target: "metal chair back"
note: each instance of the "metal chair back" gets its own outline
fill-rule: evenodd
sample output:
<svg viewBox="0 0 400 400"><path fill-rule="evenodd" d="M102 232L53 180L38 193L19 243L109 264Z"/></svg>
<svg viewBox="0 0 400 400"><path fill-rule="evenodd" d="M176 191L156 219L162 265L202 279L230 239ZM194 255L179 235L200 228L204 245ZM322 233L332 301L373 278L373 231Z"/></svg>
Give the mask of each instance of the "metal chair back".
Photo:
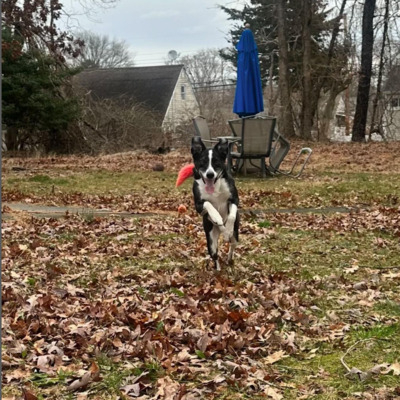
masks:
<svg viewBox="0 0 400 400"><path fill-rule="evenodd" d="M278 130L275 130L273 138L273 144L271 153L269 157L269 169L275 172L279 171L280 166L285 157L290 149L290 145L289 141L279 134Z"/></svg>
<svg viewBox="0 0 400 400"><path fill-rule="evenodd" d="M281 164L290 149L290 142L277 132L279 131L274 131L274 142L273 147L271 153L269 157L269 163L268 170L273 174L281 174L295 178L300 177L305 167L309 160L312 153L312 148L302 148L297 155L289 171L284 171L279 168ZM299 167L299 170L296 175L293 171ZM301 158L304 153L304 161L301 162Z"/></svg>
<svg viewBox="0 0 400 400"><path fill-rule="evenodd" d="M242 135L242 124L243 120L241 119L234 119L236 120L232 120L228 121L229 124L232 132L235 137L241 137Z"/></svg>
<svg viewBox="0 0 400 400"><path fill-rule="evenodd" d="M270 155L272 142L276 121L276 117L259 117L255 118L243 118L242 129L241 158L254 158L267 157Z"/></svg>
<svg viewBox="0 0 400 400"><path fill-rule="evenodd" d="M195 126L195 131L197 136L200 136L203 141L208 141L212 140L211 135L207 122L205 118L201 116L196 116L198 117L193 118L194 128Z"/></svg>

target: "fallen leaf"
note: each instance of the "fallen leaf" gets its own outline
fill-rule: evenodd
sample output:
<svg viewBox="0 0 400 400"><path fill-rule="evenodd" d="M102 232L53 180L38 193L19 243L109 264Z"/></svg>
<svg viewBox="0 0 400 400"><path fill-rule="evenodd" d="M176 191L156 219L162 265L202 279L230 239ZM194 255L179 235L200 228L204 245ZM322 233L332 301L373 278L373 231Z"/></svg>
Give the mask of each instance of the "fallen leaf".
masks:
<svg viewBox="0 0 400 400"><path fill-rule="evenodd" d="M90 371L88 372L86 372L82 377L82 378L76 380L71 383L67 388L68 391L73 392L82 388L86 387L91 381L91 379L92 375Z"/></svg>
<svg viewBox="0 0 400 400"><path fill-rule="evenodd" d="M203 353L206 351L207 347L211 341L211 340L208 335L209 334L205 334L198 340L197 345L198 349Z"/></svg>
<svg viewBox="0 0 400 400"><path fill-rule="evenodd" d="M179 400L179 395L181 391L181 386L178 382L174 381L169 377L167 375L167 377L159 379L157 382L158 389L154 399L163 400Z"/></svg>
<svg viewBox="0 0 400 400"><path fill-rule="evenodd" d="M89 371L84 374L81 378L74 381L67 387L67 390L73 392L80 389L85 387L91 382L95 380L99 377L100 370L96 363L92 363Z"/></svg>
<svg viewBox="0 0 400 400"><path fill-rule="evenodd" d="M392 373L395 376L399 376L400 374L400 363L396 362L388 366L387 367L384 371L381 371L382 374L388 374Z"/></svg>
<svg viewBox="0 0 400 400"><path fill-rule="evenodd" d="M37 396L30 391L27 390L23 388L22 391L23 389L24 400L37 400L38 398Z"/></svg>
<svg viewBox="0 0 400 400"><path fill-rule="evenodd" d="M263 361L266 364L272 364L284 358L288 357L283 350L280 350L266 357Z"/></svg>
<svg viewBox="0 0 400 400"><path fill-rule="evenodd" d="M360 281L362 282L355 283L353 286L354 289L357 290L366 290L368 287L365 281Z"/></svg>
<svg viewBox="0 0 400 400"><path fill-rule="evenodd" d="M264 394L268 396L268 397L273 399L274 400L280 400L284 397L282 395L273 388L271 386L267 386L264 390Z"/></svg>
<svg viewBox="0 0 400 400"><path fill-rule="evenodd" d="M127 385L121 388L121 390L125 392L128 396L137 397L140 395L140 384L138 383L134 383L136 384Z"/></svg>
<svg viewBox="0 0 400 400"><path fill-rule="evenodd" d="M191 355L186 348L184 349L176 355L176 358L178 362L183 362L188 361L191 357Z"/></svg>
<svg viewBox="0 0 400 400"><path fill-rule="evenodd" d="M29 370L15 369L17 370L9 371L3 371L4 377L7 381L7 383L11 382L13 380L17 380L24 379L32 374L31 373Z"/></svg>

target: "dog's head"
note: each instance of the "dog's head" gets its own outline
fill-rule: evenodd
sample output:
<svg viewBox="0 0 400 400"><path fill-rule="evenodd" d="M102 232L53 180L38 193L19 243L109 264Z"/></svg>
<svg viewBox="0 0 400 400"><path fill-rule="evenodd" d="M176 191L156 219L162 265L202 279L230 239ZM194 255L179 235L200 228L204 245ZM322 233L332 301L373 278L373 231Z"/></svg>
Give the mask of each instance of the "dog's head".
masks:
<svg viewBox="0 0 400 400"><path fill-rule="evenodd" d="M207 150L200 137L196 136L192 139L192 145L191 150L195 166L195 179L202 179L205 185L205 189L207 193L212 194L215 189L215 185L225 171L225 163L228 153L228 142L224 139L220 139L218 143L211 149Z"/></svg>

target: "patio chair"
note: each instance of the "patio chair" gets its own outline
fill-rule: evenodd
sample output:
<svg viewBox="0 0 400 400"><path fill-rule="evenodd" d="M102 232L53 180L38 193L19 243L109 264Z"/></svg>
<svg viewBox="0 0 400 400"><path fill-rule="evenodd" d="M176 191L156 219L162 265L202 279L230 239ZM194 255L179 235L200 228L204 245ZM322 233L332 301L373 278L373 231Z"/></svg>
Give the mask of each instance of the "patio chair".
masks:
<svg viewBox="0 0 400 400"><path fill-rule="evenodd" d="M290 149L290 145L289 141L282 136L276 129L273 136L273 143L271 153L269 159L269 164L268 168L270 172L275 173L279 171L279 168L283 160L288 153Z"/></svg>
<svg viewBox="0 0 400 400"><path fill-rule="evenodd" d="M268 171L273 174L281 174L295 178L299 177L302 173L310 157L312 152L311 148L302 148L299 152L289 171L284 171L279 169L282 162L290 149L290 145L289 141L285 138L276 130L274 132L272 149L269 158L269 162ZM298 164L301 154L307 154L297 174L293 174L294 169Z"/></svg>
<svg viewBox="0 0 400 400"><path fill-rule="evenodd" d="M211 148L214 144L218 142L218 140L212 138L211 135L206 119L202 116L195 116L197 117L193 118L193 122L195 130L195 134L196 136L200 136L202 140L207 148Z"/></svg>
<svg viewBox="0 0 400 400"><path fill-rule="evenodd" d="M239 118L240 119L229 120L228 122L230 126L232 132L235 137L241 137L242 133L242 123L243 119Z"/></svg>
<svg viewBox="0 0 400 400"><path fill-rule="evenodd" d="M265 160L270 155L273 136L276 121L276 117L270 117L265 116L261 117L242 118L241 120L236 120L230 121L231 128L234 134L239 134L240 131L241 141L237 152L230 151L230 157L228 157L228 169L232 169L232 159L238 160L236 168L237 171L244 167L245 175L247 172L247 168L245 160L249 160L250 164L254 165L250 160L259 160L262 176L265 177L267 172Z"/></svg>

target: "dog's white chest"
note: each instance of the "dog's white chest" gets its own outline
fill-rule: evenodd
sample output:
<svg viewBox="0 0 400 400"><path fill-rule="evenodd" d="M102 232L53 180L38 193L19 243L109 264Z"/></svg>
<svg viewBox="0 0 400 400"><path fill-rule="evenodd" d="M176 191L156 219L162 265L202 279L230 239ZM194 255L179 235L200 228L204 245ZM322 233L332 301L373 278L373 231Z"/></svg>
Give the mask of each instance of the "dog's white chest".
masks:
<svg viewBox="0 0 400 400"><path fill-rule="evenodd" d="M202 200L208 201L214 206L221 216L224 221L226 221L228 214L228 201L230 197L230 192L229 188L225 179L221 179L216 182L215 187L214 193L210 194L205 191L205 185L201 179L197 181L199 184L200 192Z"/></svg>

